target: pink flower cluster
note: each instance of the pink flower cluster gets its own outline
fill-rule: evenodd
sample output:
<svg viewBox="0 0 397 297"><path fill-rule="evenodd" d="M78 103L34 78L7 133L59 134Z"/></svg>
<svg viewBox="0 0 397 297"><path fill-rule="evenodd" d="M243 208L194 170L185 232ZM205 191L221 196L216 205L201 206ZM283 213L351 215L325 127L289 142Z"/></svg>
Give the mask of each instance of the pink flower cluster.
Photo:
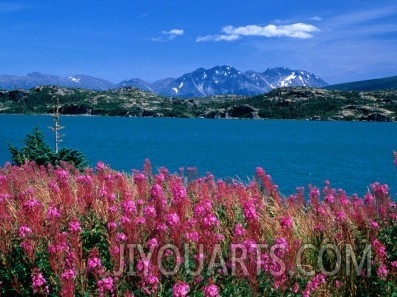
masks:
<svg viewBox="0 0 397 297"><path fill-rule="evenodd" d="M34 269L32 275L32 283L33 293L36 294L40 293L49 294L49 287L48 287L46 279L44 278L42 273L37 269Z"/></svg>
<svg viewBox="0 0 397 297"><path fill-rule="evenodd" d="M187 296L190 290L190 288L189 284L182 282L178 282L176 283L175 283L172 289L172 296L175 297L183 297Z"/></svg>
<svg viewBox="0 0 397 297"><path fill-rule="evenodd" d="M288 197L284 197L278 192L269 175L261 168L257 168L257 177L248 184L233 180L229 182L218 180L209 172L204 178L194 178L194 170L188 169L188 177L182 169L179 174L171 174L163 167L154 175L150 163L146 162L142 172L134 171L132 175L117 173L100 161L94 169L89 168L81 172L72 168L38 167L31 163L18 167L10 165L0 169L0 237L1 273L12 273L14 263L10 260L17 250L23 255L25 270L29 271L31 279L8 282L2 279L1 289L7 296L19 290L26 283L30 283L28 290L39 295L51 294L71 297L77 295L113 296L154 295L169 293L173 296L197 295L212 297L242 288L248 294L266 296L278 292L282 295L329 296L344 292L354 296L360 286L371 286L365 265L361 265L363 275L353 277L341 269L330 278L322 271L336 266L326 264L336 258L320 250L324 246L338 247L349 246L358 259L367 245L371 246L373 273L377 283L397 282L397 263L390 252L390 243L381 236L384 228L392 228L397 221L397 207L390 197L389 188L379 183L372 184L363 198L356 195L348 196L342 189L333 189L328 181L322 190L311 186L307 194L302 187ZM319 266L318 254L324 258L325 267ZM47 262L38 260L37 255L44 256ZM309 247L302 253L302 247L305 243ZM309 269L313 274L302 274Z"/></svg>

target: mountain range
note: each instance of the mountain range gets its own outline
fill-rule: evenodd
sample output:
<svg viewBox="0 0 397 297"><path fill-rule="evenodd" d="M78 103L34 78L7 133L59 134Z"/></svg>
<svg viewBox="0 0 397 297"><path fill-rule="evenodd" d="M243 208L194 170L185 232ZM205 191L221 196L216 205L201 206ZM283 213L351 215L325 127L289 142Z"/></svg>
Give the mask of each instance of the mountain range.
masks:
<svg viewBox="0 0 397 297"><path fill-rule="evenodd" d="M390 76L392 77L387 77L360 81L345 83L331 85L324 87L329 90L350 91L369 91L392 90L397 90L397 76Z"/></svg>
<svg viewBox="0 0 397 297"><path fill-rule="evenodd" d="M308 87L324 87L328 85L326 82L314 74L303 70L292 70L284 67L272 68L268 69L263 72L250 71L242 72L231 66L216 66L210 69L199 68L193 72L187 73L178 78L166 78L150 83L138 78L124 80L116 84L106 80L84 75L79 75L64 77L39 73L38 72L30 73L24 76L6 75L0 75L0 89L8 90L19 89L28 89L40 86L46 85L93 90L106 90L133 87L163 96L186 98L211 96L216 95L253 95L262 94L279 87L307 86Z"/></svg>

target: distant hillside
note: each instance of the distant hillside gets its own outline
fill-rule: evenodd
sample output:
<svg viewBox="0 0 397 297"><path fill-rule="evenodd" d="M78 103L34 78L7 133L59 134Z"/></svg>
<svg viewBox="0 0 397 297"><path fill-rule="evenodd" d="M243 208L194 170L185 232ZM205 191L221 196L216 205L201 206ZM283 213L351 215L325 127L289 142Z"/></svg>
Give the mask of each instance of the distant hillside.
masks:
<svg viewBox="0 0 397 297"><path fill-rule="evenodd" d="M149 117L206 118L275 119L337 120L352 121L397 121L397 90L367 92L347 91L334 91L322 89L305 87L285 87L275 89L265 94L254 96L220 95L201 98L187 99L163 97L131 87L105 91L98 91L53 87L39 87L27 90L0 91L0 113L15 114L40 114L53 113L57 98L60 105L61 114Z"/></svg>
<svg viewBox="0 0 397 297"><path fill-rule="evenodd" d="M391 90L397 90L397 76L391 76L393 77L388 77L376 79L366 80L346 83L330 85L324 88L330 90L353 91L368 91Z"/></svg>
<svg viewBox="0 0 397 297"><path fill-rule="evenodd" d="M101 79L92 77L85 75L78 75L66 77L60 77L60 76L44 74L36 72L28 74L24 76L6 75L0 75L0 90L28 89L33 88L38 86L51 85L61 87L74 88L78 88L94 90L107 90L113 87L115 85L108 81Z"/></svg>

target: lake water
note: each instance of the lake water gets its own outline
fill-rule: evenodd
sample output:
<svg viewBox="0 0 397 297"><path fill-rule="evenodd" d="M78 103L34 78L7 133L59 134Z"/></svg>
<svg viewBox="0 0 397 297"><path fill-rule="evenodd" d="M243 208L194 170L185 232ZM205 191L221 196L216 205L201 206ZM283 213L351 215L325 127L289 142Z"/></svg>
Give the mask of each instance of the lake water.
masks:
<svg viewBox="0 0 397 297"><path fill-rule="evenodd" d="M256 167L263 167L277 185L282 193L287 195L293 193L296 187L311 184L322 187L326 179L330 180L332 187L344 189L348 194L356 193L360 195L364 194L369 184L376 181L388 184L395 199L397 191L397 169L393 163L392 152L397 149L397 123L295 121L291 120L224 120L194 119L144 118L100 117L69 116L61 118L61 125L66 127L62 131L65 135L61 146L78 149L86 155L92 166L98 161L103 161L114 169L130 172L134 169L141 169L145 159L150 158L153 168L166 167L172 172L178 171L179 167L196 167L201 177L209 170L217 178L238 178L245 182L253 177ZM20 147L25 136L37 125L46 135L46 140L51 144L53 136L47 127L54 124L51 116L0 115L0 166L10 159L7 142Z"/></svg>

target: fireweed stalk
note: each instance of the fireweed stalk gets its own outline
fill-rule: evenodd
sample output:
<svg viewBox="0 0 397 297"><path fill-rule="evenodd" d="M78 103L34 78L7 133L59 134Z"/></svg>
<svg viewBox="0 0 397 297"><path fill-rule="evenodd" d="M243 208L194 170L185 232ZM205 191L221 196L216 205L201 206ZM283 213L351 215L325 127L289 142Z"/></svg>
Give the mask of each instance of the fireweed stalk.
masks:
<svg viewBox="0 0 397 297"><path fill-rule="evenodd" d="M392 242L397 229L397 211L386 186L379 183L371 184L367 193L362 198L355 195L348 196L342 189L334 189L327 180L323 188L297 188L296 193L287 197L281 196L271 178L261 167L256 169L256 178L247 184L236 181L217 180L209 173L203 177L194 178L194 169L180 170L178 174L171 174L164 168L153 174L148 160L141 171L135 171L130 175L112 170L102 162L82 172L70 167L39 167L31 162L19 167L6 164L0 171L0 294L20 296L85 296L222 296L254 295L279 296L311 296L377 294L390 295L396 291L397 273L397 249Z"/></svg>

